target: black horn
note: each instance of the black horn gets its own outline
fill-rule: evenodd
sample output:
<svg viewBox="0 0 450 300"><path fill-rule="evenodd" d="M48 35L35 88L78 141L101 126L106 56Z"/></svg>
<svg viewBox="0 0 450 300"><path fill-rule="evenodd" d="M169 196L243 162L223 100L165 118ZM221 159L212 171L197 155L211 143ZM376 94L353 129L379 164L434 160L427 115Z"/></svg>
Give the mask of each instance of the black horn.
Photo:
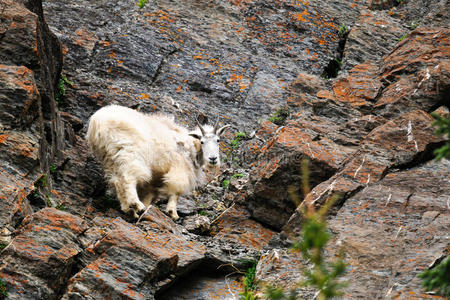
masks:
<svg viewBox="0 0 450 300"><path fill-rule="evenodd" d="M203 136L205 135L205 131L201 124L197 118L195 118L197 124Z"/></svg>
<svg viewBox="0 0 450 300"><path fill-rule="evenodd" d="M214 127L214 131L213 131L215 135L219 127L219 123L220 117L217 117L216 123L215 123Z"/></svg>

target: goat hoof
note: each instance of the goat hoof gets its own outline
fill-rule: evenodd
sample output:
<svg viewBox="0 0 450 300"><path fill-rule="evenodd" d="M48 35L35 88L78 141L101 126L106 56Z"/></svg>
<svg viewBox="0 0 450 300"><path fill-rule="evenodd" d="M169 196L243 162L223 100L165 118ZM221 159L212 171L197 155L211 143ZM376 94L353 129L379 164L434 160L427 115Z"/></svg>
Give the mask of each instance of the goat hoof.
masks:
<svg viewBox="0 0 450 300"><path fill-rule="evenodd" d="M179 219L179 217L176 211L170 210L166 212L168 213L168 215L175 221Z"/></svg>
<svg viewBox="0 0 450 300"><path fill-rule="evenodd" d="M145 207L140 209L138 203L134 203L129 206L129 214L136 219L137 219L144 213L145 209Z"/></svg>

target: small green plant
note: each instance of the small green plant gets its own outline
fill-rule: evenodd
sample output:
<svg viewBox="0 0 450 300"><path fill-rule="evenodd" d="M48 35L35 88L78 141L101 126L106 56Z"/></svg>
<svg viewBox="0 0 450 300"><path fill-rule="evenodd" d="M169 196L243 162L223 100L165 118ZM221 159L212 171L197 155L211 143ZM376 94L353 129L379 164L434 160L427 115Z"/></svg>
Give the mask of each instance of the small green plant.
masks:
<svg viewBox="0 0 450 300"><path fill-rule="evenodd" d="M207 211L201 210L199 213L199 215L204 216L209 216L209 213Z"/></svg>
<svg viewBox="0 0 450 300"><path fill-rule="evenodd" d="M259 298L258 297L254 295L254 292L258 286L258 282L256 279L256 267L259 260L259 255L257 258L243 261L241 262L244 266L245 265L249 267L245 273L243 280L243 284L244 290L239 294L241 300L256 300Z"/></svg>
<svg viewBox="0 0 450 300"><path fill-rule="evenodd" d="M435 160L439 160L446 157L450 157L450 139L449 141L450 135L450 117L446 118L443 117L436 113L431 113L431 115L435 120L432 124L432 126L436 126L437 128L435 132L436 136L446 136L447 140L445 144L440 148L439 148L434 151L434 155L436 156Z"/></svg>
<svg viewBox="0 0 450 300"><path fill-rule="evenodd" d="M139 4L138 5L139 9L140 9L144 8L148 1L149 0L139 0Z"/></svg>
<svg viewBox="0 0 450 300"><path fill-rule="evenodd" d="M64 204L61 203L57 205L56 204L55 208L62 211L66 211L67 208L66 208Z"/></svg>
<svg viewBox="0 0 450 300"><path fill-rule="evenodd" d="M339 35L342 36L343 36L349 32L349 30L345 23L342 23L339 28Z"/></svg>
<svg viewBox="0 0 450 300"><path fill-rule="evenodd" d="M437 266L434 268L423 272L418 275L423 281L422 284L426 291L436 290L438 294L444 297L450 298L450 256L449 256Z"/></svg>
<svg viewBox="0 0 450 300"><path fill-rule="evenodd" d="M288 117L290 113L288 108L280 108L276 110L268 120L273 123L277 125L283 125L285 121Z"/></svg>
<svg viewBox="0 0 450 300"><path fill-rule="evenodd" d="M257 284L255 276L256 270L256 265L253 266L247 270L247 271L244 278L244 284L248 289L253 291L257 288Z"/></svg>
<svg viewBox="0 0 450 300"><path fill-rule="evenodd" d="M405 34L401 36L398 40L398 42L400 42L404 40L404 39L408 37L408 33L405 33Z"/></svg>
<svg viewBox="0 0 450 300"><path fill-rule="evenodd" d="M2 280L0 277L0 296L6 297L8 297L8 294L6 285ZM3 297L0 297L1 298Z"/></svg>
<svg viewBox="0 0 450 300"><path fill-rule="evenodd" d="M61 77L59 83L59 88L55 97L58 104L60 104L64 102L64 98L66 94L66 84L72 87L73 87L73 83L67 79L67 77L63 74L61 74Z"/></svg>
<svg viewBox="0 0 450 300"><path fill-rule="evenodd" d="M0 250L2 250L8 246L8 243L2 242L0 242Z"/></svg>
<svg viewBox="0 0 450 300"><path fill-rule="evenodd" d="M49 168L51 174L54 174L55 173L57 168L56 164L51 164Z"/></svg>
<svg viewBox="0 0 450 300"><path fill-rule="evenodd" d="M237 149L239 146L241 142L246 136L247 135L243 132L236 132L235 137L231 142L230 141L233 150Z"/></svg>
<svg viewBox="0 0 450 300"><path fill-rule="evenodd" d="M42 174L38 180L36 181L34 185L38 188L43 188L47 187L48 183L47 179L47 175L46 174Z"/></svg>
<svg viewBox="0 0 450 300"><path fill-rule="evenodd" d="M49 194L47 194L45 198L47 206L48 207L53 207L53 204Z"/></svg>
<svg viewBox="0 0 450 300"><path fill-rule="evenodd" d="M413 30L417 28L419 24L417 20L413 21L411 23L411 29Z"/></svg>
<svg viewBox="0 0 450 300"><path fill-rule="evenodd" d="M230 180L229 179L225 179L225 181L224 179L222 183L223 189L227 189L230 183Z"/></svg>
<svg viewBox="0 0 450 300"><path fill-rule="evenodd" d="M246 175L241 173L236 173L232 175L231 178L231 179L240 178L246 177Z"/></svg>

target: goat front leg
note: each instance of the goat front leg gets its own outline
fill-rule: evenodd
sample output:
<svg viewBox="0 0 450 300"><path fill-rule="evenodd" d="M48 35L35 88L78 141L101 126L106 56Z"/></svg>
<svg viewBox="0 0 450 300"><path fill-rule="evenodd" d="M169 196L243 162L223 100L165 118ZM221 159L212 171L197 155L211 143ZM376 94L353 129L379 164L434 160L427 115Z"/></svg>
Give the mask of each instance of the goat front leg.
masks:
<svg viewBox="0 0 450 300"><path fill-rule="evenodd" d="M115 180L114 184L116 189L117 196L120 200L121 206L122 211L129 214L135 218L139 218L139 215L144 212L145 208L144 204L140 201L138 195L136 187L136 181L127 176L123 176L119 179Z"/></svg>
<svg viewBox="0 0 450 300"><path fill-rule="evenodd" d="M174 220L180 219L177 213L177 205L178 195L170 195L166 209L166 213Z"/></svg>

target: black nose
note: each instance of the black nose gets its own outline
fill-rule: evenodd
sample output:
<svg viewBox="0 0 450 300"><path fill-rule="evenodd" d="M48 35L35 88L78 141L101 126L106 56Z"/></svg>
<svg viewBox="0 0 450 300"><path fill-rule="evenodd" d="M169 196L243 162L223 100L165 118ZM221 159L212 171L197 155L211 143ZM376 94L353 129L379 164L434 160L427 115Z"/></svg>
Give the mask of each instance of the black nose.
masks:
<svg viewBox="0 0 450 300"><path fill-rule="evenodd" d="M209 158L210 160L211 165L212 164L216 164L217 162L217 157L211 157Z"/></svg>

